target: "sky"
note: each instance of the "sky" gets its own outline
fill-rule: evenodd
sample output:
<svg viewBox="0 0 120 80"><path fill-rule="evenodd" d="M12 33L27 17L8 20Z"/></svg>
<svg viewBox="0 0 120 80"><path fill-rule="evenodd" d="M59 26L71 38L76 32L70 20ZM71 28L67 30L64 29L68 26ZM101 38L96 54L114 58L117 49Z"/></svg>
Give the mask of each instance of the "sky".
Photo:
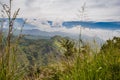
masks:
<svg viewBox="0 0 120 80"><path fill-rule="evenodd" d="M50 20L62 20L66 21L75 20L81 20L81 12L78 11L81 11L81 8L84 4L85 3L84 20L87 21L120 21L120 0L13 0L13 5L12 3L13 7L12 6L13 10L17 10L15 9L20 8L19 17L26 18L38 18ZM9 0L0 0L1 3L5 3L7 4ZM1 10L2 10L1 6L0 9Z"/></svg>

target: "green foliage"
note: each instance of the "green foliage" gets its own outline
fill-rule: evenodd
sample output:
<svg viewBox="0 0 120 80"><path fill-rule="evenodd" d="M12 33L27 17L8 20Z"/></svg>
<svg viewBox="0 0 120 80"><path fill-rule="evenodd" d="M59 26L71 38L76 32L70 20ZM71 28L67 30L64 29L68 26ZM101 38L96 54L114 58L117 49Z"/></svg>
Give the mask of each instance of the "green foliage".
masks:
<svg viewBox="0 0 120 80"><path fill-rule="evenodd" d="M33 39L29 39L23 38L22 40L21 38L19 45L21 46L23 53L21 54L25 54L27 59L28 59L29 63L29 65L33 66L35 65L39 66L46 65L52 60L49 60L50 56L53 60L55 57L56 56L58 56L58 52L59 53L54 44L55 40L54 42L54 39L39 39L35 40Z"/></svg>
<svg viewBox="0 0 120 80"><path fill-rule="evenodd" d="M105 44L101 47L101 52L99 53L105 56L106 56L105 61L107 62L110 74L109 74L111 78L111 80L119 80L120 78L120 37L115 37L111 40L107 40Z"/></svg>
<svg viewBox="0 0 120 80"><path fill-rule="evenodd" d="M112 39L114 40L108 40L102 47L100 53L96 53L92 54L91 56L87 50L87 55L81 55L83 56L79 55L81 56L76 55L74 59L70 60L65 63L65 60L63 65L66 66L67 69L64 69L64 72L60 73L63 75L60 78L60 80L64 79L65 80L119 80L120 78L120 62L119 47L119 43L120 39L119 37L115 37L115 38Z"/></svg>
<svg viewBox="0 0 120 80"><path fill-rule="evenodd" d="M45 60L46 61L44 61L40 63L39 64L48 62L47 63L47 65L41 66L35 66L37 67L32 69L34 69L32 73L34 79L51 80L119 80L120 78L120 61L119 48L118 43L119 45L119 38L113 38L113 40L108 41L102 46L100 51L99 53L91 51L91 49L88 44L84 44L81 48L81 53L79 53L79 49L77 45L73 40L66 38L65 38L58 36L54 36L54 37L48 40L38 40L37 42L39 43L33 43L36 42L36 40L32 40L32 42L28 43L26 42L30 40L28 40L24 42L29 45L23 46L26 48L27 48L26 46L34 46L30 49L32 50L26 55L32 54L34 50L35 48L35 51L40 49L41 52L43 48L43 54L41 55ZM53 48L54 45L54 49L51 49L50 50L54 55L59 57L57 61L57 58L54 58L46 52L45 54L44 49L50 51L46 48L48 48L51 46ZM56 50L55 44L56 45L58 46L58 51L59 53L55 54L57 53L53 50ZM37 53L38 60L40 57L39 55L42 53L38 53L39 51ZM41 46L42 44L42 47L34 48L36 45ZM34 65L37 60L37 59L35 56L36 60L34 61ZM50 63L52 62L51 60L52 58L54 63ZM44 55L47 54L48 56ZM26 77L30 78L29 76ZM109 46L112 45L112 47ZM30 56L33 57L33 55ZM60 53L59 51L60 49ZM32 53L30 53L31 51ZM45 59L49 59L47 60ZM39 61L41 61L40 59ZM30 70L32 70L31 68ZM108 43L109 42L111 43ZM41 72L38 72L39 71Z"/></svg>
<svg viewBox="0 0 120 80"><path fill-rule="evenodd" d="M101 47L101 51L104 51L102 52L107 53L107 51L115 51L120 52L120 38L119 37L115 37L111 40L107 40L105 44Z"/></svg>
<svg viewBox="0 0 120 80"><path fill-rule="evenodd" d="M60 48L61 48L63 53L66 58L73 56L76 49L75 48L75 42L69 39L62 39L57 43L60 44Z"/></svg>

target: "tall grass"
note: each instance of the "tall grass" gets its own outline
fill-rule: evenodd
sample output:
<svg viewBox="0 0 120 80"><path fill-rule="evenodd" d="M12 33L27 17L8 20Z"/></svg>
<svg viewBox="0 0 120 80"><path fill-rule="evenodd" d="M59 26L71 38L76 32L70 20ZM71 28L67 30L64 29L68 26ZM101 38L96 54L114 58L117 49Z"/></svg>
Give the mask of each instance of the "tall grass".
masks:
<svg viewBox="0 0 120 80"><path fill-rule="evenodd" d="M92 50L85 51L88 53L86 53L83 51L80 52L82 53L74 54L74 59L72 55L68 60L62 60L61 62L64 67L63 66L64 70L65 71L62 71L60 76L60 80L119 80L120 78L120 59L119 50L115 49L113 45L110 49L106 49L107 52L104 52L102 51L98 53L94 52L92 52ZM87 50L86 47L85 50ZM76 53L78 52L73 52Z"/></svg>
<svg viewBox="0 0 120 80"><path fill-rule="evenodd" d="M18 51L18 39L17 39L14 41L11 40L15 40L13 38L14 21L16 20L18 14L20 9L16 10L13 14L12 11L12 0L9 0L9 4L8 5L6 4L2 4L1 2L1 6L3 7L2 13L3 19L1 19L1 28L0 32L1 30L0 35L0 56L1 54L0 59L0 80L18 80L22 78L22 74L23 74L21 67L18 64L16 54ZM8 21L8 28L7 26L8 32L6 37L3 31L4 20L6 20L7 23ZM7 19L7 20L5 19L6 17Z"/></svg>
<svg viewBox="0 0 120 80"><path fill-rule="evenodd" d="M56 63L49 65L40 69L40 71L37 75L40 77L35 77L34 75L34 79L49 80L119 80L120 78L120 60L119 49L118 49L111 45L109 48L107 47L103 49L102 50L103 46L99 52L95 50L92 50L89 44L84 45L81 47L81 51L79 54L79 47L75 44L77 43L70 41L72 40L66 39L66 40L64 39L63 41L59 41L59 43L57 45L59 44L59 48L62 54L61 55L59 61L56 61Z"/></svg>

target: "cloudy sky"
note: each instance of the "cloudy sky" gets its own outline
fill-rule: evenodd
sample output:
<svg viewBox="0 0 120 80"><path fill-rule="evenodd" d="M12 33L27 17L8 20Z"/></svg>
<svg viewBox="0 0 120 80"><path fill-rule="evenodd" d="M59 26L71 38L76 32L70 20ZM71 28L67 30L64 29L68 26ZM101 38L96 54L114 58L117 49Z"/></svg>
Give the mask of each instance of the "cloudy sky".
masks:
<svg viewBox="0 0 120 80"><path fill-rule="evenodd" d="M14 10L18 8L21 8L21 10L19 14L19 17L28 18L41 18L51 20L80 20L80 14L79 10L81 10L81 6L85 3L86 3L85 10L85 15L84 20L97 21L120 21L120 0L13 0L13 8ZM0 0L0 2L4 3L8 3L9 0Z"/></svg>
<svg viewBox="0 0 120 80"><path fill-rule="evenodd" d="M86 35L87 36L95 38L99 38L103 40L106 40L111 39L115 36L120 36L120 29L114 29L116 30L111 29L107 29L97 28L91 28L87 27L85 28L84 26L80 26L80 25L69 28L64 26L58 27L51 27L50 24L48 24L45 20L45 23L44 21L42 22L39 20L28 20L29 24L31 24L35 26L38 26L33 28L38 29L41 31L50 32L54 32L56 36L57 32L68 33L70 35L79 36L80 32L80 28L81 30L82 36ZM44 23L44 25L42 24Z"/></svg>

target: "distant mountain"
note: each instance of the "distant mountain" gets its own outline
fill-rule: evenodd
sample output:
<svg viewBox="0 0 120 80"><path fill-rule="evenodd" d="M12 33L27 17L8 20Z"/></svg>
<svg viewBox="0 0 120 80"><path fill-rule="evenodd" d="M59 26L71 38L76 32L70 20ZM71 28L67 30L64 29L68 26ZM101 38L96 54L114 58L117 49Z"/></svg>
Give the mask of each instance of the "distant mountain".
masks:
<svg viewBox="0 0 120 80"><path fill-rule="evenodd" d="M118 29L120 29L120 22L100 22L86 21L87 22L79 21L66 21L60 22L56 21L58 22L54 21L49 21L38 19L28 19L28 21L34 22L34 21L40 24L45 25L47 25L45 24L52 26L50 27L56 26L60 26L58 27L63 26L64 26L68 28L74 27L77 26L82 26L88 28L92 28L107 29L115 29L113 30ZM29 23L26 23L24 29L34 29L35 28L36 30L35 26L36 28L36 25L33 25ZM24 24L23 23L25 19L21 18L17 18L15 22L20 24ZM3 20L3 18L0 18L0 21ZM4 19L5 20L7 21L7 18Z"/></svg>
<svg viewBox="0 0 120 80"><path fill-rule="evenodd" d="M44 38L49 38L54 36L57 35L64 36L62 37L68 36L74 39L78 39L79 34L80 32L79 28L82 27L82 28L86 28L88 29L83 29L82 32L82 38L86 40L93 40L95 38L100 42L110 38L114 36L119 36L120 30L120 22L96 22L88 21L90 22L74 21L48 21L40 19L28 19L26 23L23 28L23 32L22 33L27 35L36 36L42 36ZM25 19L21 18L17 18L15 21L14 28L15 26L15 32L13 33L18 34L19 34L20 29L23 24ZM8 25L8 21L6 17L5 19L4 28L6 30ZM2 18L0 18L0 21L4 19Z"/></svg>
<svg viewBox="0 0 120 80"><path fill-rule="evenodd" d="M67 27L68 28L69 28L80 25L88 28L93 28L106 29L115 29L113 30L117 29L115 30L120 29L120 22L88 22L74 21L66 21L68 22L63 22L63 24L62 25Z"/></svg>
<svg viewBox="0 0 120 80"><path fill-rule="evenodd" d="M22 34L23 33L24 34L36 36L46 36L51 37L56 35L67 36L68 36L67 33L57 32L58 31L54 32L49 32L43 31L36 29L33 29L29 30L23 30Z"/></svg>

